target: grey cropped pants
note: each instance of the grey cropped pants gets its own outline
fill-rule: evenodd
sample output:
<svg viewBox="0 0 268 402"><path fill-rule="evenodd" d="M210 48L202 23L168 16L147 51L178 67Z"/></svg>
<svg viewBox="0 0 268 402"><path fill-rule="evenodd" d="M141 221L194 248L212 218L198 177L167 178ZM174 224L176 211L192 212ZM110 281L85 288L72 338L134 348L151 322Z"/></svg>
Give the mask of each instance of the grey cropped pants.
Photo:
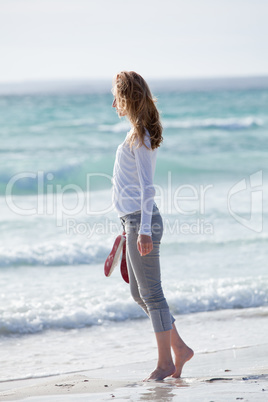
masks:
<svg viewBox="0 0 268 402"><path fill-rule="evenodd" d="M126 233L126 255L131 294L133 298L143 309L150 318L155 332L160 332L170 330L175 319L171 314L168 305L164 296L161 284L160 261L160 253L159 255L160 243L163 232L163 222L159 210L155 204L153 208L151 227L152 231L153 250L145 256L141 256L137 248L137 242L138 234L141 218L141 210L124 216L120 218L121 222Z"/></svg>

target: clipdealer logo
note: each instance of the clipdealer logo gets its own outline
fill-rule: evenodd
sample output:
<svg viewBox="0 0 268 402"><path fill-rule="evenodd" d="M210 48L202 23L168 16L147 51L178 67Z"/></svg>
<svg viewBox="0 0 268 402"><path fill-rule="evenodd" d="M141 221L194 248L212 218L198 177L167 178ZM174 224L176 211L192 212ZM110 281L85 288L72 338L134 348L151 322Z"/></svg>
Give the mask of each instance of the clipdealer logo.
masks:
<svg viewBox="0 0 268 402"><path fill-rule="evenodd" d="M53 184L54 174L41 171L37 172L22 172L11 177L6 187L6 203L10 210L16 214L27 216L47 215L54 216L58 227L62 227L66 222L66 218L70 217L69 221L69 229L73 231L78 227L77 233L82 234L95 232L97 226L93 221L85 222L87 228L81 226L83 222L78 222L78 218L81 213L89 218L105 216L115 210L111 202L100 203L98 199L93 202L92 196L94 192L91 181L103 179L111 183L112 176L102 173L91 173L86 176L86 191L77 185L70 183L66 185ZM155 198L157 205L164 214L173 215L172 219L165 219L166 226L169 233L198 234L214 234L214 222L205 220L207 199L207 193L213 191L213 185L202 185L196 186L188 184L177 186L172 185L171 178L171 172L168 172L167 185L163 187L158 185L153 185L156 191ZM260 170L236 183L227 191L227 211L236 222L249 229L259 233L263 231L263 172ZM25 197L17 199L13 192L13 188L24 179L33 181L37 187L37 193L29 199ZM174 218L173 210L179 217L186 217L183 221ZM122 201L126 198L122 195ZM95 226L92 230L93 222Z"/></svg>
<svg viewBox="0 0 268 402"><path fill-rule="evenodd" d="M258 233L262 232L263 228L263 180L262 169L249 176L249 181L244 178L237 183L229 190L227 200L228 209L231 216L238 222L245 227L254 231ZM238 196L241 196L242 191L243 193L250 191L250 197L248 205L249 214L248 218L243 216L242 213L235 212L231 204L232 199ZM247 197L246 193L243 198L246 196Z"/></svg>

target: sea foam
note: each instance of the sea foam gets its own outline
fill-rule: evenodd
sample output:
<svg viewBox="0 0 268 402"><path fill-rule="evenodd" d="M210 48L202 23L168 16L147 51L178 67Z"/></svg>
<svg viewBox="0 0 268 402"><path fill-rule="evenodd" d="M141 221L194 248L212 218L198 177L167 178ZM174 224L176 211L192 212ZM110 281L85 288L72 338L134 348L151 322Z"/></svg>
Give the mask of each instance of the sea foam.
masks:
<svg viewBox="0 0 268 402"><path fill-rule="evenodd" d="M163 120L163 124L164 128L171 128L194 129L192 128L201 129L213 129L232 130L245 129L257 127L261 127L263 125L263 121L261 119L249 116L242 118L243 117L237 118L239 117L233 118L208 118L202 119L180 120Z"/></svg>
<svg viewBox="0 0 268 402"><path fill-rule="evenodd" d="M102 293L100 285L94 284L86 290L80 288L81 284L74 281L66 295L54 292L53 287L50 291L50 299L47 299L47 289L42 293L41 289L27 292L19 291L16 300L12 300L0 309L0 334L4 335L33 333L42 332L49 329L60 330L74 329L100 325L109 322L117 322L145 318L146 316L142 309L130 298L128 286L119 283ZM177 285L172 284L166 288L166 295L172 314L183 314L230 309L240 309L268 306L268 278L259 277L254 279L249 278L224 278L205 281L190 280L186 282L181 282Z"/></svg>
<svg viewBox="0 0 268 402"><path fill-rule="evenodd" d="M80 264L90 264L88 265L99 263L105 260L110 251L108 247L99 245L93 245L88 242L83 244L76 242L68 242L61 241L61 242L52 244L48 242L33 245L29 244L22 245L11 247L0 247L0 267L17 266L56 266Z"/></svg>

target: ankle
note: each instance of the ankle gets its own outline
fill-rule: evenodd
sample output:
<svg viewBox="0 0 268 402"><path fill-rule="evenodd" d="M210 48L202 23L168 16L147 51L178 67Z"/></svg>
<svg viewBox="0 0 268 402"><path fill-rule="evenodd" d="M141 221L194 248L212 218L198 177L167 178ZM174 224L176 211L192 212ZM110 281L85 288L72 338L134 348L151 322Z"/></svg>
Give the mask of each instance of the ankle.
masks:
<svg viewBox="0 0 268 402"><path fill-rule="evenodd" d="M189 347L184 343L179 342L177 343L172 344L172 348L173 350L175 349L181 351L187 349L189 349Z"/></svg>
<svg viewBox="0 0 268 402"><path fill-rule="evenodd" d="M163 370L169 369L170 368L175 367L173 362L172 358L169 360L158 361L157 368Z"/></svg>

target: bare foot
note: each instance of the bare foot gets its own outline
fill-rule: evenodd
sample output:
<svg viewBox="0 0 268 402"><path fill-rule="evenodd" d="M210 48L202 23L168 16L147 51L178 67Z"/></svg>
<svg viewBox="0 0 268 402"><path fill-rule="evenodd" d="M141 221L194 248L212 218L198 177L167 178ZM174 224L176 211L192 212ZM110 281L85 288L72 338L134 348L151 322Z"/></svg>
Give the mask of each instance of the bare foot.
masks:
<svg viewBox="0 0 268 402"><path fill-rule="evenodd" d="M167 377L172 375L172 374L176 372L176 368L173 363L174 362L170 362L165 368L158 367L145 379L142 381L158 381L162 380Z"/></svg>
<svg viewBox="0 0 268 402"><path fill-rule="evenodd" d="M186 345L175 349L174 351L175 355L175 364L176 370L171 377L178 378L181 376L182 369L185 363L190 360L193 356L194 354L193 350Z"/></svg>

